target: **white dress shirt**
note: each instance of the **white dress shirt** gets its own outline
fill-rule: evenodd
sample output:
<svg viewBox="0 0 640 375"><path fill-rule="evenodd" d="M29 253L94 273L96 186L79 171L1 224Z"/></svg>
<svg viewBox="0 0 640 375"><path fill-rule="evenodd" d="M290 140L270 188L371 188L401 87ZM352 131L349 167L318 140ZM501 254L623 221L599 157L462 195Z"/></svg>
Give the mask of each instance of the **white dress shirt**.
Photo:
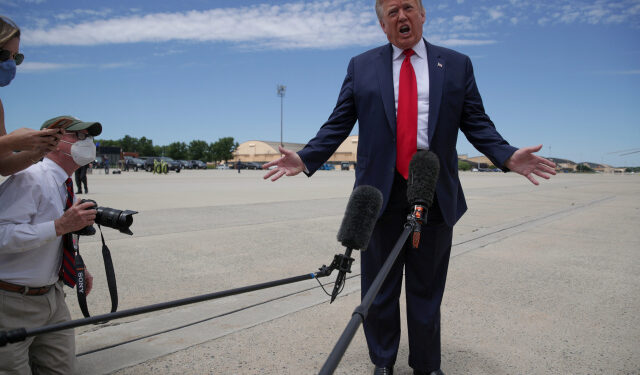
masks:
<svg viewBox="0 0 640 375"><path fill-rule="evenodd" d="M429 94L429 75L427 57L426 44L422 38L412 49L415 53L411 56L411 62L416 75L418 96L418 122L417 149L428 149L429 144L428 135ZM405 57L401 49L392 44L393 50L393 74L396 116L397 119L398 98L399 90L399 77L402 63Z"/></svg>
<svg viewBox="0 0 640 375"><path fill-rule="evenodd" d="M16 284L37 287L53 284L58 280L62 254L62 236L56 236L54 221L63 215L66 199L66 190L65 181L69 177L63 169L46 157L43 161L11 176L0 185L0 280Z"/></svg>

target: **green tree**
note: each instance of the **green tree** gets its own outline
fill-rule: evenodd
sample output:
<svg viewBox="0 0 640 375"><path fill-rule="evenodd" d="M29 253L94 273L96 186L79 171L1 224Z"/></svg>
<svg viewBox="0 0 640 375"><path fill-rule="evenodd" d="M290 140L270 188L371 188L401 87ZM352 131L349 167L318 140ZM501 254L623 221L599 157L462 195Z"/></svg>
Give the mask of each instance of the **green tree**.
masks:
<svg viewBox="0 0 640 375"><path fill-rule="evenodd" d="M148 139L144 136L139 139L137 147L139 149L135 150L142 156L159 156L159 154L156 154L154 148L152 139Z"/></svg>
<svg viewBox="0 0 640 375"><path fill-rule="evenodd" d="M166 147L167 156L177 160L188 159L188 148L185 142L173 142Z"/></svg>
<svg viewBox="0 0 640 375"><path fill-rule="evenodd" d="M209 161L211 157L208 157L209 146L206 141L200 140L194 140L189 143L188 152L190 159L195 160L204 160Z"/></svg>
<svg viewBox="0 0 640 375"><path fill-rule="evenodd" d="M576 168L577 172L590 173L596 172L594 170L587 165L585 164L578 164Z"/></svg>
<svg viewBox="0 0 640 375"><path fill-rule="evenodd" d="M458 160L458 169L462 171L468 171L472 169L472 165L470 162L461 160Z"/></svg>
<svg viewBox="0 0 640 375"><path fill-rule="evenodd" d="M138 144L139 142L137 138L132 137L128 135L125 135L120 141L121 146L124 152L137 152Z"/></svg>
<svg viewBox="0 0 640 375"><path fill-rule="evenodd" d="M166 146L154 145L153 148L153 156L166 156Z"/></svg>
<svg viewBox="0 0 640 375"><path fill-rule="evenodd" d="M238 143L234 141L233 137L225 137L220 139L216 142L211 144L211 151L212 161L227 161L233 157L233 153L239 145Z"/></svg>

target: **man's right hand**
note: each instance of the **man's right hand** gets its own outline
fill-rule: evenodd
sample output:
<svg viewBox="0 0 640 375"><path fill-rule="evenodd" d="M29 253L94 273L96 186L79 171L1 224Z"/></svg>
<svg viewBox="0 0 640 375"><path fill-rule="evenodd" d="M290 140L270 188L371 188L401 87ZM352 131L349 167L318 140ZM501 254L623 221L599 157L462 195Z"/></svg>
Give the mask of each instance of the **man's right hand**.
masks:
<svg viewBox="0 0 640 375"><path fill-rule="evenodd" d="M68 209L64 213L61 217L54 221L57 236L59 236L79 230L89 225L93 225L95 220L97 211L90 208L94 206L94 202L87 202L81 203L77 201Z"/></svg>
<svg viewBox="0 0 640 375"><path fill-rule="evenodd" d="M273 166L277 166L266 174L262 178L267 179L271 177L271 181L275 181L284 175L290 176L294 176L305 170L305 165L297 153L279 146L279 150L282 155L279 159L273 161L265 164L262 166L263 170Z"/></svg>

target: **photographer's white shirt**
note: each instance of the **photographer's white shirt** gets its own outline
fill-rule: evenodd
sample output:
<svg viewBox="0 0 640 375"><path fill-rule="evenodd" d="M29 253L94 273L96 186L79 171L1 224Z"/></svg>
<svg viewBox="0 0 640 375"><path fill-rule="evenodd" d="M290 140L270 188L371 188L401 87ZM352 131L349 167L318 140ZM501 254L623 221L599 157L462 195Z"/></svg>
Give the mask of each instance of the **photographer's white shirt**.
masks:
<svg viewBox="0 0 640 375"><path fill-rule="evenodd" d="M42 162L37 163L26 169L11 176L0 185L0 280L16 284L37 287L54 284L58 279L62 255L62 236L56 236L54 221L63 215L66 199L65 181L69 177L63 169L50 159L45 158Z"/></svg>

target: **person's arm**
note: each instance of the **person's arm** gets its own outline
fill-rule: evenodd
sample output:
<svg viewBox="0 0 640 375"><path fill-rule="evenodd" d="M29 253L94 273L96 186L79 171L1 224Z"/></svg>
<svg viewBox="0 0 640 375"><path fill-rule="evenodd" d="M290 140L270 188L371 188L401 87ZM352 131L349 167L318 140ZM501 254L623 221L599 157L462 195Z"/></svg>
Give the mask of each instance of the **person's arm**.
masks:
<svg viewBox="0 0 640 375"><path fill-rule="evenodd" d="M2 102L0 100L0 175L7 176L15 173L28 167L42 158L46 153L56 150L58 143L62 137L64 131L60 129L45 129L40 131L26 128L18 129L8 134L6 132Z"/></svg>
<svg viewBox="0 0 640 375"><path fill-rule="evenodd" d="M37 183L26 174L13 175L8 183L0 192L0 204L3 208L0 212L0 253L6 254L24 252L39 247L61 235L72 232L93 224L96 216L96 210L88 209L94 204L90 202L81 203L76 202L73 206L66 210L62 216L56 219L35 223L33 218L37 217L39 203L38 200Z"/></svg>
<svg viewBox="0 0 640 375"><path fill-rule="evenodd" d="M0 151L0 175L7 176L15 173L28 167L32 164L38 161L49 152L56 150L58 143L62 136L62 130L58 129L52 129L36 130L25 128L18 129L6 135L4 123L0 121Z"/></svg>
<svg viewBox="0 0 640 375"><path fill-rule="evenodd" d="M505 162L505 166L511 170L525 177L535 185L540 185L533 175L536 175L545 179L549 179L551 175L555 175L556 174L555 170L556 164L547 159L536 155L533 153L540 151L543 145L534 146L521 148L514 152L510 158Z"/></svg>
<svg viewBox="0 0 640 375"><path fill-rule="evenodd" d="M267 179L271 177L271 181L275 181L284 175L289 176L294 176L307 169L298 154L279 145L279 151L283 156L277 160L264 164L262 168L266 169L272 166L276 166L276 168L271 170L265 174L263 178Z"/></svg>
<svg viewBox="0 0 640 375"><path fill-rule="evenodd" d="M4 156L0 156L0 175L5 176L9 176L29 167L31 165L39 161L46 153L42 153L37 151L21 151L21 152L5 154ZM0 137L0 142L3 137Z"/></svg>
<svg viewBox="0 0 640 375"><path fill-rule="evenodd" d="M57 239L53 220L36 223L33 222L37 213L38 203L34 198L37 183L22 173L11 177L2 187L0 191L0 225L0 253L6 254L27 251L41 246L48 242Z"/></svg>
<svg viewBox="0 0 640 375"><path fill-rule="evenodd" d="M330 157L350 133L357 119L353 95L353 80L354 60L351 59L336 105L330 117L322 126L314 138L310 140L303 150L296 152L279 147L282 157L276 160L263 165L263 170L275 165L277 167L265 174L263 178L275 181L284 176L294 176L302 172L310 176Z"/></svg>

